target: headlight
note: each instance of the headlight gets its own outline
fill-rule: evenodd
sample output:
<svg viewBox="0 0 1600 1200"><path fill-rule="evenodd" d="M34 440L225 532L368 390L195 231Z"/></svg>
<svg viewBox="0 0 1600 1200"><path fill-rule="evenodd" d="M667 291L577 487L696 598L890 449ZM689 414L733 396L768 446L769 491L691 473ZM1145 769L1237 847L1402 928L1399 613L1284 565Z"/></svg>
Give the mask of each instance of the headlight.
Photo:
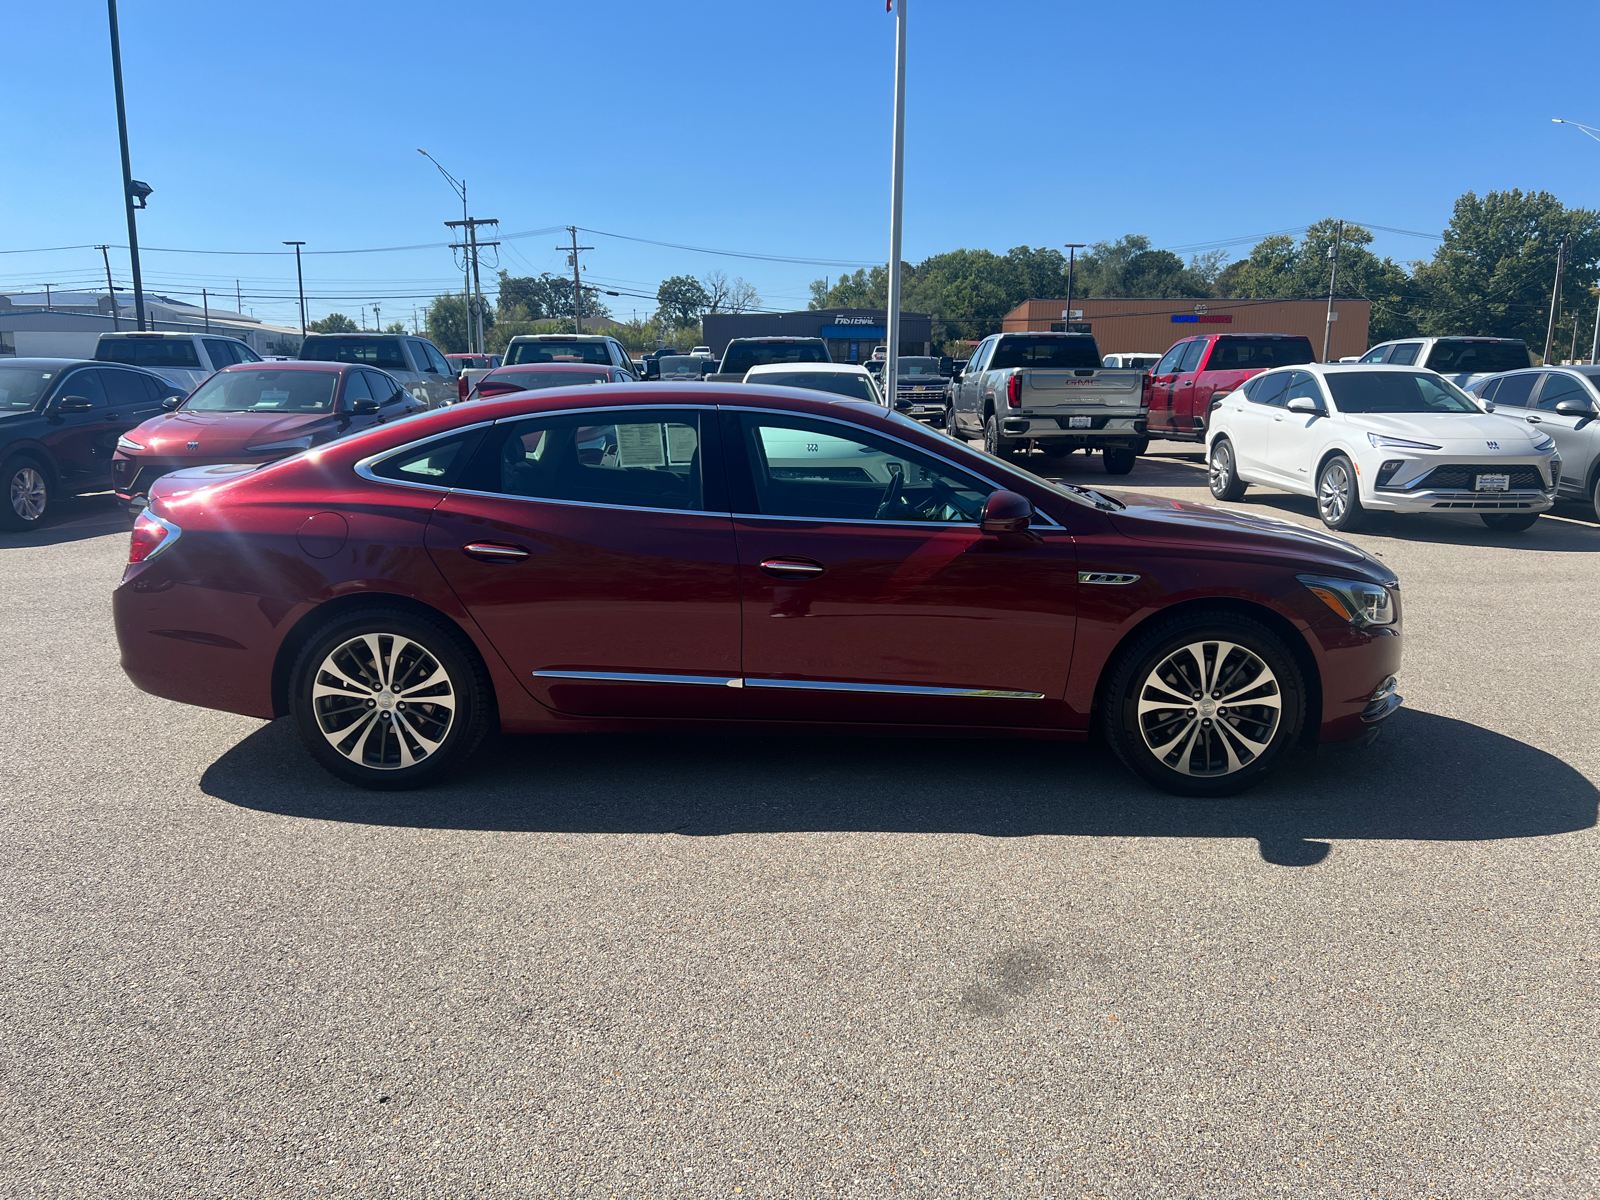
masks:
<svg viewBox="0 0 1600 1200"><path fill-rule="evenodd" d="M314 440L312 435L307 435L302 437L247 447L245 452L250 453L294 452L308 449Z"/></svg>
<svg viewBox="0 0 1600 1200"><path fill-rule="evenodd" d="M1533 446L1534 452L1541 454L1547 453L1555 449L1555 444L1554 439L1547 434L1535 442Z"/></svg>
<svg viewBox="0 0 1600 1200"><path fill-rule="evenodd" d="M145 447L141 444L133 440L126 435L122 435L117 439L116 448L121 451L128 452L141 452Z"/></svg>
<svg viewBox="0 0 1600 1200"><path fill-rule="evenodd" d="M1395 606L1389 588L1373 583L1310 575L1300 575L1296 578L1326 605L1356 628L1393 625L1395 619Z"/></svg>
<svg viewBox="0 0 1600 1200"><path fill-rule="evenodd" d="M1377 434L1369 432L1366 437L1374 448L1393 448L1404 449L1437 450L1442 448L1437 445Z"/></svg>

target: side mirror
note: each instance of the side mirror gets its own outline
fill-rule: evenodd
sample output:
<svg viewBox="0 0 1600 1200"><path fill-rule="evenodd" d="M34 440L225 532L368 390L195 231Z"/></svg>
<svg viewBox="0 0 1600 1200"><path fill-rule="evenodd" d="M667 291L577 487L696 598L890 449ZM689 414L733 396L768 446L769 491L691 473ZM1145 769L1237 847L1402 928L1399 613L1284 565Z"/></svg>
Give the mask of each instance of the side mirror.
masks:
<svg viewBox="0 0 1600 1200"><path fill-rule="evenodd" d="M1564 400L1557 403L1554 410L1559 415L1588 418L1594 417L1596 413L1593 403L1587 400Z"/></svg>
<svg viewBox="0 0 1600 1200"><path fill-rule="evenodd" d="M169 395L161 401L162 408L169 411L174 410L182 403L184 397L180 395Z"/></svg>
<svg viewBox="0 0 1600 1200"><path fill-rule="evenodd" d="M62 413L79 413L91 411L93 406L89 399L79 396L65 396L56 404L56 411Z"/></svg>
<svg viewBox="0 0 1600 1200"><path fill-rule="evenodd" d="M1492 401L1486 400L1482 400L1481 403L1483 408L1486 413L1491 413L1495 412L1495 405Z"/></svg>
<svg viewBox="0 0 1600 1200"><path fill-rule="evenodd" d="M1001 489L990 494L986 500L980 527L983 533L998 534L1011 534L1024 532L1028 529L1033 513L1032 505L1026 498L1016 493Z"/></svg>
<svg viewBox="0 0 1600 1200"><path fill-rule="evenodd" d="M378 401L369 397L365 397L354 400L349 411L356 415L372 415L378 413L381 407Z"/></svg>
<svg viewBox="0 0 1600 1200"><path fill-rule="evenodd" d="M1291 412L1313 415L1323 415L1324 409L1319 403L1310 397L1299 396L1289 399L1286 405L1286 409Z"/></svg>

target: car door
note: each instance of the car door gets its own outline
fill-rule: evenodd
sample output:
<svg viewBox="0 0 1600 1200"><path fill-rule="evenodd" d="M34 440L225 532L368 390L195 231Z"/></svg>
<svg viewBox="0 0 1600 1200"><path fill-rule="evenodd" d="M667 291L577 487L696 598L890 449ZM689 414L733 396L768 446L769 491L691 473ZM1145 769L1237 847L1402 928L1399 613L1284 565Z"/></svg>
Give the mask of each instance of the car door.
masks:
<svg viewBox="0 0 1600 1200"><path fill-rule="evenodd" d="M1591 385L1578 375L1564 372L1549 372L1544 375L1534 398L1533 406L1522 414L1527 424L1554 439L1562 462L1562 494L1586 495L1589 466L1600 451L1600 422L1593 416L1574 416L1556 412L1555 407L1562 401L1600 405L1600 401ZM1512 415L1507 411L1503 411L1497 403L1497 415Z"/></svg>
<svg viewBox="0 0 1600 1200"><path fill-rule="evenodd" d="M46 408L45 429L41 439L55 459L65 491L81 491L110 481L110 454L100 454L103 438L112 425L108 418L110 409L100 370L95 368L77 368L63 376Z"/></svg>
<svg viewBox="0 0 1600 1200"><path fill-rule="evenodd" d="M1174 344L1152 370L1149 428L1152 432L1169 431L1173 428L1173 407L1174 385L1180 364L1191 343L1187 340Z"/></svg>
<svg viewBox="0 0 1600 1200"><path fill-rule="evenodd" d="M1076 621L1076 552L1069 535L1041 520L1038 535L989 536L977 528L983 505L995 485L942 458L858 425L785 413L724 409L723 425L741 580L744 688L748 713L764 719L999 726L1059 725Z"/></svg>
<svg viewBox="0 0 1600 1200"><path fill-rule="evenodd" d="M540 702L557 711L588 716L740 716L739 585L734 536L715 448L714 408L607 408L544 415L492 425L464 476L433 513L424 541L445 579L517 677Z"/></svg>
<svg viewBox="0 0 1600 1200"><path fill-rule="evenodd" d="M115 453L117 439L127 431L163 412L161 400L165 392L154 376L140 372L103 366L98 371L108 399L105 429L99 434L96 455L104 460L108 472Z"/></svg>
<svg viewBox="0 0 1600 1200"><path fill-rule="evenodd" d="M986 339L976 349L971 357L955 390L956 406L958 418L958 431L971 434L978 431L982 426L981 380L993 339ZM888 396L886 387L883 395Z"/></svg>
<svg viewBox="0 0 1600 1200"><path fill-rule="evenodd" d="M1228 432L1234 444L1235 459L1241 478L1251 482L1265 482L1268 474L1267 462L1274 419L1279 414L1290 380L1290 372L1280 371L1258 376L1248 382L1243 390L1246 400L1242 403L1230 402L1228 413Z"/></svg>
<svg viewBox="0 0 1600 1200"><path fill-rule="evenodd" d="M1268 439L1267 456L1262 468L1268 482L1300 494L1312 494L1318 447L1322 444L1327 422L1328 402L1316 377L1308 371L1296 370L1291 373L1287 388L1281 399L1273 405ZM1318 405L1323 415L1288 411L1287 403L1297 397L1310 399Z"/></svg>
<svg viewBox="0 0 1600 1200"><path fill-rule="evenodd" d="M1190 342L1177 368L1177 375L1170 388L1172 394L1171 409L1171 428L1175 433L1191 434L1204 429L1204 416L1196 412L1196 388L1202 360L1212 339L1200 336Z"/></svg>

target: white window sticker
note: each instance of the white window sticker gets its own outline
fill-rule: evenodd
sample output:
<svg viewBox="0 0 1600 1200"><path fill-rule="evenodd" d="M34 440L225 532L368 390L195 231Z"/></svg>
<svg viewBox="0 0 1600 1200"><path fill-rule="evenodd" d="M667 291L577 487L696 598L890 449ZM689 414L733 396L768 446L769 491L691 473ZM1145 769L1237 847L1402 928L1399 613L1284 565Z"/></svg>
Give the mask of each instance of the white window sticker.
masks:
<svg viewBox="0 0 1600 1200"><path fill-rule="evenodd" d="M274 408L282 406L288 402L291 394L286 390L272 390L262 389L255 407L262 408Z"/></svg>
<svg viewBox="0 0 1600 1200"><path fill-rule="evenodd" d="M697 432L692 426L678 424L668 424L667 429L668 462L675 465L685 465L691 463L697 447Z"/></svg>
<svg viewBox="0 0 1600 1200"><path fill-rule="evenodd" d="M617 432L618 465L622 467L659 467L667 465L662 434L662 426L658 423L645 424L620 424L615 427Z"/></svg>

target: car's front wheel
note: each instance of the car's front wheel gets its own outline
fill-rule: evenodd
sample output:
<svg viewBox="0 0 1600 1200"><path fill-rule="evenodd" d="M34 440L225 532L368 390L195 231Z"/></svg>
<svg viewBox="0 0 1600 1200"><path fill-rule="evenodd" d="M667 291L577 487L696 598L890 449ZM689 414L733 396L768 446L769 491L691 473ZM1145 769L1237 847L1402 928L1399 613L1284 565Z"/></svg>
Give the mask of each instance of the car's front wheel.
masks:
<svg viewBox="0 0 1600 1200"><path fill-rule="evenodd" d="M1209 485L1212 496L1221 501L1235 502L1243 498L1248 484L1239 477L1231 441L1224 437L1219 437L1212 445L1209 461Z"/></svg>
<svg viewBox="0 0 1600 1200"><path fill-rule="evenodd" d="M1161 621L1139 635L1121 654L1107 684L1102 710L1102 729L1122 762L1150 783L1174 794L1204 798L1241 792L1262 780L1300 738L1305 717L1304 680L1294 657L1278 634L1247 616L1224 610L1202 610Z"/></svg>
<svg viewBox="0 0 1600 1200"><path fill-rule="evenodd" d="M967 440L965 435L960 429L956 421L954 406L947 403L944 419L944 432L953 439L963 443Z"/></svg>
<svg viewBox="0 0 1600 1200"><path fill-rule="evenodd" d="M1536 512L1517 512L1515 513L1480 513L1481 520L1488 528L1497 532L1518 532L1526 530L1533 526L1539 518L1540 514Z"/></svg>
<svg viewBox="0 0 1600 1200"><path fill-rule="evenodd" d="M1317 484L1317 500L1319 515L1326 526L1338 532L1349 532L1360 528L1365 522L1366 513L1361 503L1356 473L1350 459L1341 453L1330 458L1319 473Z"/></svg>
<svg viewBox="0 0 1600 1200"><path fill-rule="evenodd" d="M483 665L463 635L435 622L393 609L374 606L330 619L303 647L291 673L290 710L298 732L309 753L326 769L345 781L372 789L399 790L433 782L453 769L483 741L494 711L492 690Z"/></svg>
<svg viewBox="0 0 1600 1200"><path fill-rule="evenodd" d="M12 530L24 530L37 528L48 514L53 497L53 489L44 468L32 458L20 455L6 461L0 468L0 500L4 500L0 512L0 526Z"/></svg>

